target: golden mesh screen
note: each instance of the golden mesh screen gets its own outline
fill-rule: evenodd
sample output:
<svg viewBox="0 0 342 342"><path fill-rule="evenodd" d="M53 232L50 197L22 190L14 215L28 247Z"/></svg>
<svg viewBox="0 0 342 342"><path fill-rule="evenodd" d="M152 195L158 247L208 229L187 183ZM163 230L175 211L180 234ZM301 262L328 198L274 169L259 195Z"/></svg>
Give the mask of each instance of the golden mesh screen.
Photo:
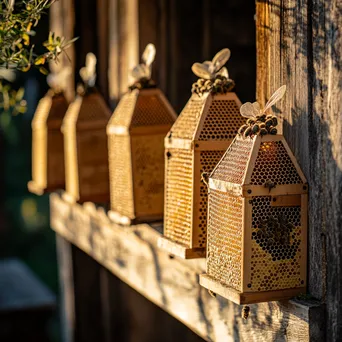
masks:
<svg viewBox="0 0 342 342"><path fill-rule="evenodd" d="M133 195L131 153L130 136L123 136L109 135L109 163L110 185L111 209L118 212L123 215L128 217L134 220L135 216L133 205Z"/></svg>
<svg viewBox="0 0 342 342"><path fill-rule="evenodd" d="M174 119L169 110L164 103L159 95L147 95L139 94L132 120L131 127L145 126L160 125L171 125L174 123Z"/></svg>
<svg viewBox="0 0 342 342"><path fill-rule="evenodd" d="M82 121L101 120L101 119L108 120L110 115L109 109L101 95L98 92L93 94L87 94L83 99L77 121L78 122Z"/></svg>
<svg viewBox="0 0 342 342"><path fill-rule="evenodd" d="M213 100L208 113L205 119L199 138L199 140L226 140L233 139L236 135L240 127L245 123L246 119L241 116L237 103L233 100Z"/></svg>
<svg viewBox="0 0 342 342"><path fill-rule="evenodd" d="M276 184L298 184L302 182L282 142L280 141L271 141L267 142L262 142L260 146L251 179L251 185L264 185L266 181L270 181Z"/></svg>
<svg viewBox="0 0 342 342"><path fill-rule="evenodd" d="M120 126L129 127L131 123L132 115L135 108L137 96L136 97L136 92L129 92L131 93L126 93L121 99L112 116L109 125L112 126Z"/></svg>
<svg viewBox="0 0 342 342"><path fill-rule="evenodd" d="M200 187L200 198L199 207L195 209L198 216L198 240L194 241L197 247L206 247L206 243L207 217L207 213L208 209L207 205L208 197L208 189L206 185L201 180ZM217 151L200 151L200 174L206 172L210 174L221 158L224 152L219 150Z"/></svg>
<svg viewBox="0 0 342 342"><path fill-rule="evenodd" d="M242 244L243 218L243 198L230 196L227 193L216 190L211 190L209 196L208 240L207 253L207 273L220 283L227 285L241 291Z"/></svg>
<svg viewBox="0 0 342 342"><path fill-rule="evenodd" d="M137 215L150 214L162 214L164 210L163 206L164 200L164 145L163 143L165 134L158 134L160 135L136 136L132 136L132 153L134 169L133 173L134 183L134 197Z"/></svg>
<svg viewBox="0 0 342 342"><path fill-rule="evenodd" d="M171 129L173 138L193 139L199 122L206 99L199 98L192 96L186 105Z"/></svg>
<svg viewBox="0 0 342 342"><path fill-rule="evenodd" d="M252 239L251 248L251 283L249 287L249 291L264 291L291 288L303 286L304 282L300 275L300 269L302 253L300 248L301 238L301 207L297 206L291 207L274 207L270 205L271 201L271 196L262 196L258 197L253 197L252 208L252 236L249 237ZM275 218L279 217L279 214L294 226L290 232L289 243L280 243L274 235L260 234L259 230L270 216ZM280 234L285 235L282 225L277 225L273 228L275 235Z"/></svg>
<svg viewBox="0 0 342 342"><path fill-rule="evenodd" d="M190 243L192 223L192 208L193 186L193 156L192 151L177 149L170 149L166 154L166 192L165 196L166 206L166 211L164 221L164 235L176 242L178 242L190 247Z"/></svg>
<svg viewBox="0 0 342 342"><path fill-rule="evenodd" d="M216 169L211 176L211 178L237 184L242 184L248 163L253 147L254 140L248 138L244 139L238 136L233 140L233 141L222 160Z"/></svg>

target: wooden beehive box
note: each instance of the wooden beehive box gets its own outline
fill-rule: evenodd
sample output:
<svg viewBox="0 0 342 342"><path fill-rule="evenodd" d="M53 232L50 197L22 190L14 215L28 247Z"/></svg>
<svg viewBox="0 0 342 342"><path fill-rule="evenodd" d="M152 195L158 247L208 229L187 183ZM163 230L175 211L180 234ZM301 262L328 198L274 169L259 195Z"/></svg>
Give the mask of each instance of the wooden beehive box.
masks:
<svg viewBox="0 0 342 342"><path fill-rule="evenodd" d="M70 72L70 69L66 69L65 71L59 74L51 75L48 78L48 82L51 88L44 97L40 100L32 121L32 179L28 184L28 188L30 192L40 195L46 192L51 192L65 187L64 153L63 142L63 136L61 132L62 122L68 107L68 102L63 92L64 84L66 77Z"/></svg>
<svg viewBox="0 0 342 342"><path fill-rule="evenodd" d="M209 181L209 200L208 219L207 264L206 274L200 276L200 284L211 291L231 300L238 304L245 304L286 299L306 292L306 255L307 233L307 195L308 187L304 176L283 136L278 134L271 128L274 135L267 133L261 136L257 134L237 135L221 160L210 176Z"/></svg>
<svg viewBox="0 0 342 342"><path fill-rule="evenodd" d="M112 116L107 128L109 157L111 203L110 217L114 221L126 224L134 222L161 220L163 216L164 186L164 138L176 119L176 114L160 89L154 87L150 78L146 75L147 88L141 87L140 75L138 73L136 85L127 93L123 96ZM154 48L151 44L145 50L153 49L149 53L153 54Z"/></svg>
<svg viewBox="0 0 342 342"><path fill-rule="evenodd" d="M209 90L199 95L195 90L188 102L165 139L165 204L164 235L159 241L159 247L167 250L170 254L185 258L192 258L205 257L207 218L207 186L205 180L201 178L203 173L210 174L221 158L244 121L239 112L241 104L236 94L231 92L216 92ZM225 81L233 82L226 77Z"/></svg>
<svg viewBox="0 0 342 342"><path fill-rule="evenodd" d="M108 153L107 144L106 127L111 114L109 109L104 99L94 86L95 81L94 78L89 80L91 74L95 72L95 65L92 66L94 70L88 71L88 75L81 74L86 86L80 90L75 99L70 105L63 121L62 130L64 137L65 165L66 183L66 196L72 201L84 202L88 201L100 203L108 203L110 198L109 188ZM96 57L88 54L87 59L87 68L91 69L89 60Z"/></svg>

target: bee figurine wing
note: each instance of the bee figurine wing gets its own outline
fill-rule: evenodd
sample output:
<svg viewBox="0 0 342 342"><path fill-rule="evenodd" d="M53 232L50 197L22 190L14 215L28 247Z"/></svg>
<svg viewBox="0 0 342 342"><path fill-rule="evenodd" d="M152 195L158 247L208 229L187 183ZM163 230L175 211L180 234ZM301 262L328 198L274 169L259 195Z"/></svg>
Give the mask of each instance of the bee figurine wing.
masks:
<svg viewBox="0 0 342 342"><path fill-rule="evenodd" d="M211 77L211 73L209 71L209 64L194 63L192 66L192 70L195 75L201 78L208 79L212 78Z"/></svg>
<svg viewBox="0 0 342 342"><path fill-rule="evenodd" d="M226 63L229 59L231 54L230 50L227 48L225 48L218 52L214 57L212 61L213 66L214 64L215 71L219 71Z"/></svg>
<svg viewBox="0 0 342 342"><path fill-rule="evenodd" d="M50 73L47 77L47 82L50 87L50 88L55 89L62 89L62 90L66 89L68 81L68 77L71 73L72 72L71 67L65 67L67 68L63 68L60 72L54 73Z"/></svg>
<svg viewBox="0 0 342 342"><path fill-rule="evenodd" d="M255 115L256 115L260 114L261 108L259 103L257 102L255 102L251 105L253 105Z"/></svg>
<svg viewBox="0 0 342 342"><path fill-rule="evenodd" d="M256 116L255 111L255 109L252 103L248 102L244 104L240 107L240 112L243 117L250 118L254 118Z"/></svg>
<svg viewBox="0 0 342 342"><path fill-rule="evenodd" d="M273 93L273 94L268 101L264 109L263 108L263 113L264 113L270 108L283 97L286 91L286 85L283 85Z"/></svg>
<svg viewBox="0 0 342 342"><path fill-rule="evenodd" d="M89 86L93 86L95 85L96 75L96 66L97 60L96 56L92 53L88 53L86 57L86 66L80 69L80 75L83 81L89 85Z"/></svg>
<svg viewBox="0 0 342 342"><path fill-rule="evenodd" d="M143 53L142 58L143 61L145 65L150 66L153 62L155 58L156 50L155 46L151 43L147 45Z"/></svg>
<svg viewBox="0 0 342 342"><path fill-rule="evenodd" d="M147 65L143 64L140 64L133 68L131 74L135 80L139 80L143 78L149 78L150 76L150 69Z"/></svg>
<svg viewBox="0 0 342 342"><path fill-rule="evenodd" d="M229 75L228 70L226 67L223 67L218 73L217 71L217 75L219 75L227 78L228 79L229 79Z"/></svg>

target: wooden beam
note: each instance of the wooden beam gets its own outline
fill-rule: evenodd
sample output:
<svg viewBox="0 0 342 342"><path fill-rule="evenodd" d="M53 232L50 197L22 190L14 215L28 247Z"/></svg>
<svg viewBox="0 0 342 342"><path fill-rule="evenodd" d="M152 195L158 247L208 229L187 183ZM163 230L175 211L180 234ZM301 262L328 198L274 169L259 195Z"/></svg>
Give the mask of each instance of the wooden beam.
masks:
<svg viewBox="0 0 342 342"><path fill-rule="evenodd" d="M251 305L251 316L246 322L241 317L241 307L230 302L220 297L212 298L205 289L199 285L199 275L205 272L205 259L183 260L176 258L170 258L168 254L157 248L157 242L162 228L160 224L151 225L143 224L132 226L122 226L111 223L102 208L96 209L92 203L82 205L66 203L59 194L55 193L50 196L51 214L51 225L58 235L64 238L88 254L111 272L148 299L169 313L206 340L211 341L253 340L268 341L275 341L281 338L296 341L310 341L314 336L316 340L323 340L321 333L321 321L322 307L315 301L293 300L289 301L264 303Z"/></svg>

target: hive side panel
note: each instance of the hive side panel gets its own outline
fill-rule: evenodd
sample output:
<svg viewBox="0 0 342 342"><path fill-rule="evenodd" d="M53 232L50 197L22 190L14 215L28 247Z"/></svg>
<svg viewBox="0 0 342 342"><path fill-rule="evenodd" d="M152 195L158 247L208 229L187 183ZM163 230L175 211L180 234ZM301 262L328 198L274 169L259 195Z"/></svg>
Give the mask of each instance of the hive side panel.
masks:
<svg viewBox="0 0 342 342"><path fill-rule="evenodd" d="M47 184L47 127L46 122L52 103L51 97L47 96L40 100L32 122L32 178L35 184L40 187L44 189Z"/></svg>
<svg viewBox="0 0 342 342"><path fill-rule="evenodd" d="M77 137L78 143L79 180L80 201L109 202L109 180L108 161L107 138L104 125L102 129L87 131L83 131L79 132Z"/></svg>
<svg viewBox="0 0 342 342"><path fill-rule="evenodd" d="M136 217L140 219L142 218L157 217L162 218L164 209L164 140L165 134L156 134L144 136L145 135L132 136L132 152L133 174L134 193L135 213Z"/></svg>
<svg viewBox="0 0 342 342"><path fill-rule="evenodd" d="M63 135L60 130L56 129L50 129L48 133L48 149L47 172L47 180L48 178L47 186L49 190L63 189L65 185L64 155L64 148Z"/></svg>
<svg viewBox="0 0 342 342"><path fill-rule="evenodd" d="M174 241L190 247L191 243L192 217L193 191L193 153L191 150L179 149L167 149L165 159L166 170L165 171L165 205L164 228L164 235Z"/></svg>
<svg viewBox="0 0 342 342"><path fill-rule="evenodd" d="M255 185L264 185L268 181L269 181L277 185L292 184L301 184L302 181L290 157L281 141L269 140L271 141L262 141L260 145L258 153L252 173L251 172L250 184Z"/></svg>
<svg viewBox="0 0 342 342"><path fill-rule="evenodd" d="M193 222L192 237L192 247L206 248L207 232L207 223L208 201L208 188L206 184L209 175L221 159L224 152L223 150L211 150L207 151L195 151L194 188Z"/></svg>
<svg viewBox="0 0 342 342"><path fill-rule="evenodd" d="M242 290L242 277L243 225L243 198L230 196L227 193L216 190L211 190L209 196L208 238L207 249L207 274L218 282L240 291Z"/></svg>
<svg viewBox="0 0 342 342"><path fill-rule="evenodd" d="M271 206L271 196L257 196L252 198L252 218L251 235L245 237L251 239L251 263L250 267L251 271L249 283L252 285L246 290L251 292L277 290L290 288L303 287L305 283L301 269L301 264L305 261L306 257L303 253L302 245L305 227L302 227L302 217L301 206Z"/></svg>
<svg viewBox="0 0 342 342"><path fill-rule="evenodd" d="M131 144L129 136L123 136L112 134L108 135L109 157L110 188L111 210L119 213L131 219L135 218L134 210L133 195L132 169L131 154Z"/></svg>
<svg viewBox="0 0 342 342"><path fill-rule="evenodd" d="M77 146L76 137L76 127L71 127L71 126L64 130L64 149L65 171L65 184L67 193L71 195L74 199L79 200L79 189L78 166Z"/></svg>
<svg viewBox="0 0 342 342"><path fill-rule="evenodd" d="M200 129L198 140L230 140L234 138L237 133L239 128L244 124L246 119L241 116L239 108L240 108L240 104L236 100L232 99L222 99L222 97L217 98L214 96L205 119L202 126Z"/></svg>

